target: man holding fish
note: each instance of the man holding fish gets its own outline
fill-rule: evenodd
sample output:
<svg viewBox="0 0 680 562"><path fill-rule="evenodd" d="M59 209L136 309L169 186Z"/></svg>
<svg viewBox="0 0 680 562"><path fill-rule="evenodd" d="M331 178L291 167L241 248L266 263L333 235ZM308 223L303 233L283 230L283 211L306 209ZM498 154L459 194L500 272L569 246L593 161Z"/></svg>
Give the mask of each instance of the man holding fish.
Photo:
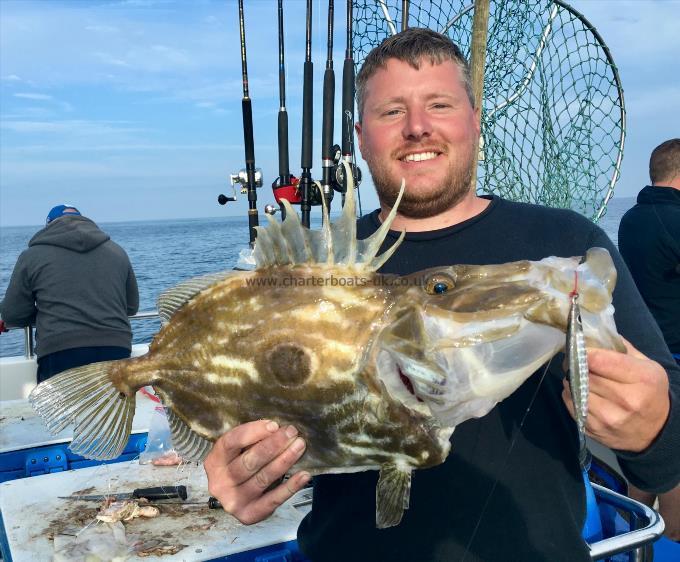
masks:
<svg viewBox="0 0 680 562"><path fill-rule="evenodd" d="M680 374L613 244L599 227L570 211L513 203L494 196L478 196L470 183L480 125L479 108L473 107L468 66L458 48L447 37L414 27L391 37L370 53L357 77L358 141L378 192L381 208L357 221L358 238L365 238L377 231L395 206L399 206L382 249L389 248L404 230L407 236L380 272L406 275L429 268L459 264L485 265L562 256L584 255L593 247L604 247L612 256L618 275L613 300L617 330L626 340L625 351L588 347L586 373L570 373L573 385L580 374L588 384L587 419L577 415L560 359L554 358L484 416L461 422L451 436L451 453L442 464L412 473L410 506L397 526L376 529L376 470L315 476L313 509L300 526L298 537L302 549L312 560L591 560L581 532L585 518L585 500L574 417L583 420L587 434L616 452L627 479L640 488L660 493L680 482ZM205 461L211 493L244 524L263 520L311 479L305 469L278 483L304 455L306 444L297 427L265 419L237 426L218 439ZM578 298L580 280L575 276L572 294ZM407 188L398 204L402 178ZM572 361L572 370L579 371L578 361Z"/></svg>

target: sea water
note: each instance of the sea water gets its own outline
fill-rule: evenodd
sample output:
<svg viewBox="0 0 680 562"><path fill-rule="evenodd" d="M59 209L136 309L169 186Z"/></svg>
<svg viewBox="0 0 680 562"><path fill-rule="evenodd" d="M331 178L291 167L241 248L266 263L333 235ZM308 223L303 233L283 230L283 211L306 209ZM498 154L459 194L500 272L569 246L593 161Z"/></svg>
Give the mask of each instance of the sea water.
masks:
<svg viewBox="0 0 680 562"><path fill-rule="evenodd" d="M100 227L128 253L136 275L140 294L140 311L155 311L157 297L163 291L191 277L208 273L232 269L237 262L239 251L248 246L248 225L246 217L223 217L216 218L100 223ZM35 226L0 227L0 294L3 298L15 263L19 255L39 228ZM610 201L605 216L598 222L616 244L618 225L622 216L635 202L635 198L615 198ZM24 355L24 338L22 330L13 330L8 333L0 334L0 357ZM132 320L133 343L148 343L159 328L159 321L155 319ZM314 217L311 225L319 228L319 217Z"/></svg>

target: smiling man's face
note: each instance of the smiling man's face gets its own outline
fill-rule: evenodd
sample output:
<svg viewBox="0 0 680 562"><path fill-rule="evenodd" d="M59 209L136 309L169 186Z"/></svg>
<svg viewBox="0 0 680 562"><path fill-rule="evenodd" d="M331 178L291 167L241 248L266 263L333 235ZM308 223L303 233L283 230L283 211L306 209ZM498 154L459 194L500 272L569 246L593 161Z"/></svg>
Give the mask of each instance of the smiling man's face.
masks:
<svg viewBox="0 0 680 562"><path fill-rule="evenodd" d="M413 218L423 218L435 216L453 207L469 193L472 166L475 162L474 147L480 131L478 113L472 107L463 83L460 69L452 60L434 65L423 59L418 70L397 59L390 59L385 69L380 69L367 80L364 101L362 121L356 127L361 153L368 164L381 202L391 207L396 200L402 178L406 180L406 191L399 208L399 214Z"/></svg>

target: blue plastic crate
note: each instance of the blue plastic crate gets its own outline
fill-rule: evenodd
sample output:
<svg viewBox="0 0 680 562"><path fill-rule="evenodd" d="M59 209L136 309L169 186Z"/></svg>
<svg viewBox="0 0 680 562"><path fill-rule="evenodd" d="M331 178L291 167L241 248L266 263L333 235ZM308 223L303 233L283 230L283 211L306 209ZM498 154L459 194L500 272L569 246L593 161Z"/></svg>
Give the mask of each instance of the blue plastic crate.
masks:
<svg viewBox="0 0 680 562"><path fill-rule="evenodd" d="M108 461L99 461L88 459L73 453L68 448L68 442L58 444L35 447L0 453L0 482L58 472L77 469L97 465L132 460L140 455L144 451L147 440L147 433L137 433L131 435L121 455L115 459Z"/></svg>
<svg viewBox="0 0 680 562"><path fill-rule="evenodd" d="M230 555L216 559L212 562L222 561L227 562L311 562L300 552L297 541L294 540L283 543L281 543Z"/></svg>

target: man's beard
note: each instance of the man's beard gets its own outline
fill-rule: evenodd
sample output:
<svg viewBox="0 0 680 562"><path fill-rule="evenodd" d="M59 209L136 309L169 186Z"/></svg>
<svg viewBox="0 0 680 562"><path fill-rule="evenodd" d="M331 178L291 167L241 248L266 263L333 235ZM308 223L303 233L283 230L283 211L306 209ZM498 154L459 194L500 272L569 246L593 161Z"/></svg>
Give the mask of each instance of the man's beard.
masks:
<svg viewBox="0 0 680 562"><path fill-rule="evenodd" d="M462 154L450 164L445 177L438 185L434 185L425 193L415 190L409 190L408 183L397 212L401 215L410 218L428 218L442 213L452 208L465 197L471 188L472 171L474 162L473 154L474 148L470 147L469 154ZM401 178L391 177L388 166L381 161L374 159L370 153L364 153L364 158L368 165L380 202L390 208L394 206L401 187Z"/></svg>

